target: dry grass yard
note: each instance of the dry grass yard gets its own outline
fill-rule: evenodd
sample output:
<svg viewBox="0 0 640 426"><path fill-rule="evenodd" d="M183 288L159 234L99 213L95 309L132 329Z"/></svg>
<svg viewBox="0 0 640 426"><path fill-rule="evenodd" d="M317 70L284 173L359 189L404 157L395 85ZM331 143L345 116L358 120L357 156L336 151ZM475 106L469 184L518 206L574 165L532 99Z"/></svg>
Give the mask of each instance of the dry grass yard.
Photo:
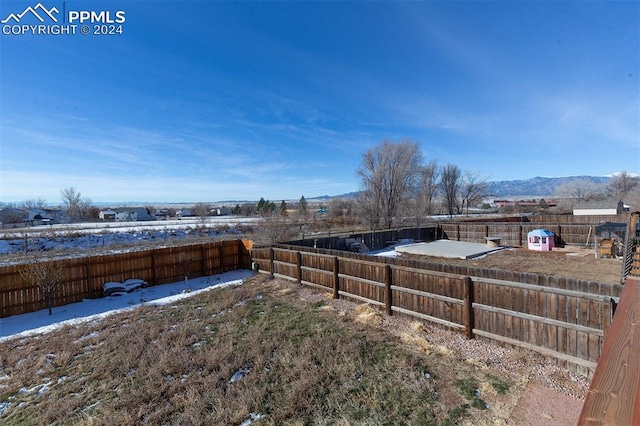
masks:
<svg viewBox="0 0 640 426"><path fill-rule="evenodd" d="M68 327L44 335L0 341L0 424L121 425L150 424L201 425L249 425L303 425L383 425L524 424L512 418L518 414L524 392L532 384L550 388L571 399L584 397L587 383L529 353L499 348L419 323L381 315L370 307L328 298L328 294L258 275L239 287L211 291L172 305L146 306L82 326ZM554 417L539 407L540 416Z"/></svg>

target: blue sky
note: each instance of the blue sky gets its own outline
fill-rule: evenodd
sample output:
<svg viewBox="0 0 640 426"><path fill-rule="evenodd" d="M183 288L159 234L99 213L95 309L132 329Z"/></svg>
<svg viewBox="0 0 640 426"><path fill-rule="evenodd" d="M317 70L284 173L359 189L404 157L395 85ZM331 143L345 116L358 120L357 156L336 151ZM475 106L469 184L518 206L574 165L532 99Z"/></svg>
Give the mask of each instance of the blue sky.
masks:
<svg viewBox="0 0 640 426"><path fill-rule="evenodd" d="M0 34L0 201L17 202L36 197L58 204L61 189L72 186L94 202L145 201L188 202L225 200L294 199L351 192L360 188L355 173L364 152L384 139L418 141L426 161L454 164L492 180L514 180L541 176L604 175L619 171L640 172L640 2L636 1L453 1L449 2L321 1L256 2L178 1L40 1L46 9L126 12L121 35L56 35ZM0 20L36 6L38 1L1 1ZM20 23L38 24L34 17L26 14Z"/></svg>

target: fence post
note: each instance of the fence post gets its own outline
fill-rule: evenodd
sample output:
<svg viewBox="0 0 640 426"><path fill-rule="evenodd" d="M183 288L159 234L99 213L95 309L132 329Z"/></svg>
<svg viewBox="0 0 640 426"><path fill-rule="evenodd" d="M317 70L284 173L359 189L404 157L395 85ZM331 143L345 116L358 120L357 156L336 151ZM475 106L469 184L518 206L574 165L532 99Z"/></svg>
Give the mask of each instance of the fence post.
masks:
<svg viewBox="0 0 640 426"><path fill-rule="evenodd" d="M273 247L270 247L269 252L270 270L270 279L273 279L274 277L274 251Z"/></svg>
<svg viewBox="0 0 640 426"><path fill-rule="evenodd" d="M563 242L562 231L562 226L560 225L558 225L558 232L556 235L556 241L553 242L556 244L561 244L562 240Z"/></svg>
<svg viewBox="0 0 640 426"><path fill-rule="evenodd" d="M523 230L522 225L518 225L518 233L519 247L523 247L523 242L522 235Z"/></svg>
<svg viewBox="0 0 640 426"><path fill-rule="evenodd" d="M473 339L474 336L473 331L474 326L473 293L473 282L471 277L464 277L464 320L465 334L468 339Z"/></svg>
<svg viewBox="0 0 640 426"><path fill-rule="evenodd" d="M392 270L391 265L387 264L385 266L385 302L386 314L390 316L392 315L392 292L391 288L392 284Z"/></svg>
<svg viewBox="0 0 640 426"><path fill-rule="evenodd" d="M298 284L302 285L302 254L299 250L297 253L297 276Z"/></svg>
<svg viewBox="0 0 640 426"><path fill-rule="evenodd" d="M460 241L461 236L460 229L460 224L456 224L457 240L458 241Z"/></svg>
<svg viewBox="0 0 640 426"><path fill-rule="evenodd" d="M336 255L334 258L333 277L333 299L338 299L339 297L339 259Z"/></svg>

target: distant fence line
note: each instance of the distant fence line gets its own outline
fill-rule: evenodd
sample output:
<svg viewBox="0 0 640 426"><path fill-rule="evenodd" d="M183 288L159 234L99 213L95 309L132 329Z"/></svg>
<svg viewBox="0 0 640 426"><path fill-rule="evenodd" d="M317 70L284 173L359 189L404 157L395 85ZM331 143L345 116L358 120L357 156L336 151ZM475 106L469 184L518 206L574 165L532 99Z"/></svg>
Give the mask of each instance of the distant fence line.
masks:
<svg viewBox="0 0 640 426"><path fill-rule="evenodd" d="M251 264L250 255L251 242L242 239L212 242L109 255L56 260L62 263L66 279L53 294L52 305L58 306L81 301L88 298L97 298L103 295L102 285L108 281L123 281L129 278L140 278L152 285L164 284L183 280L187 271L191 279L239 269L249 268ZM24 263L15 265L0 266L0 317L4 317L36 311L46 307L43 295L40 288L24 281L19 271L24 268Z"/></svg>
<svg viewBox="0 0 640 426"><path fill-rule="evenodd" d="M431 241L442 238L453 240L486 243L485 237L499 238L502 245L521 247L527 246L527 233L535 229L544 228L554 232L557 245L569 244L574 245L593 246L595 241L595 226L605 222L628 223L628 214L620 215L590 216L547 216L543 215L531 216L520 216L501 218L484 218L460 220L429 221L418 227L408 227L385 230L356 230L339 232L331 231L316 233L303 233L301 239L289 242L292 244L309 247L333 249L344 249L344 239L349 238L363 242L369 249L376 250L384 247L393 241L405 238L423 241Z"/></svg>
<svg viewBox="0 0 640 426"><path fill-rule="evenodd" d="M540 223L501 223L497 222L477 223L455 222L457 223L442 223L438 224L447 239L472 242L486 242L485 237L492 237L499 238L502 245L522 247L527 245L527 233L535 229L544 228L554 232L557 244L585 245L593 245L595 240L595 225L581 224L564 224L544 223L542 227Z"/></svg>
<svg viewBox="0 0 640 426"><path fill-rule="evenodd" d="M439 270L429 269L435 265L412 259L384 258L330 250L278 245L270 248L253 248L252 257L262 271L309 286L332 292L334 298L345 298L374 305L390 315L398 315L426 321L463 333L467 336L503 345L523 347L555 359L562 366L587 376L592 374L601 353L604 337L611 322L615 303L609 294L619 294L620 285L598 283L491 269L443 267Z"/></svg>

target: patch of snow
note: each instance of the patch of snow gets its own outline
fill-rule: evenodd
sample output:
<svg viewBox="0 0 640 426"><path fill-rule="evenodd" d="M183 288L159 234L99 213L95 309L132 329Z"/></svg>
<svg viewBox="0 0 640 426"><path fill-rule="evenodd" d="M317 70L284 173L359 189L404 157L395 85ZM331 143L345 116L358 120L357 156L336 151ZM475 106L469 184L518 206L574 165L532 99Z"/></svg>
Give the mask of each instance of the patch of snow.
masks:
<svg viewBox="0 0 640 426"><path fill-rule="evenodd" d="M240 380L247 374L251 371L251 367L244 367L246 368L241 368L235 372L232 376L229 381L229 383L233 383Z"/></svg>
<svg viewBox="0 0 640 426"><path fill-rule="evenodd" d="M255 413L251 413L240 425L241 426L248 426L252 424L254 422L264 417L264 415Z"/></svg>

